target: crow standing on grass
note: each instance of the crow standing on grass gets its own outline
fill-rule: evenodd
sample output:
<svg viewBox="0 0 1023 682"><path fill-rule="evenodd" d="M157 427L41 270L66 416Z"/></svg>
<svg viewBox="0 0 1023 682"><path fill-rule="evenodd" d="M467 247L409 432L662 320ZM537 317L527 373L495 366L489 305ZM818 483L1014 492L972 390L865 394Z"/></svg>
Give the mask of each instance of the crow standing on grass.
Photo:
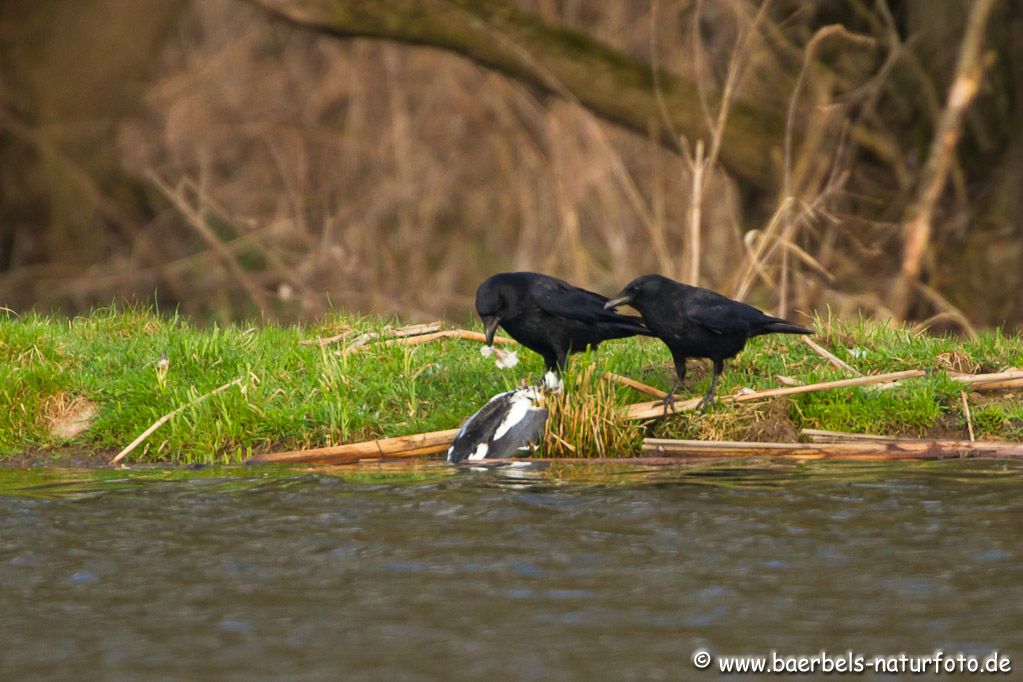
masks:
<svg viewBox="0 0 1023 682"><path fill-rule="evenodd" d="M562 280L543 274L528 272L511 272L493 275L481 284L476 293L476 310L485 326L487 346L492 346L497 327L501 326L513 339L542 356L548 372L558 372L564 369L568 354L585 350L588 346L595 349L605 340L641 335L652 335L639 318L619 314L607 309L607 297L574 286Z"/></svg>
<svg viewBox="0 0 1023 682"><path fill-rule="evenodd" d="M724 366L724 360L736 356L751 337L772 333L813 334L811 330L791 324L780 318L769 316L753 306L733 300L707 289L682 284L659 275L645 275L635 279L604 305L607 310L627 304L638 310L649 329L669 347L678 378L665 400L665 411L674 404L674 392L684 379L686 372L686 358L691 357L712 359L714 367L710 387L698 407L705 408L713 402L717 382Z"/></svg>

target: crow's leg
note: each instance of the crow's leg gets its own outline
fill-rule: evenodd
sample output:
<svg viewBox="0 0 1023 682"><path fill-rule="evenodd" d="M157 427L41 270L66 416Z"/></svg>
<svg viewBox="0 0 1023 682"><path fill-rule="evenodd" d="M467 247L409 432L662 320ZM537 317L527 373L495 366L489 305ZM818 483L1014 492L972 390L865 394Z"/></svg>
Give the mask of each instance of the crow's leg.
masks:
<svg viewBox="0 0 1023 682"><path fill-rule="evenodd" d="M668 393L662 401L663 410L662 417L667 417L669 408L673 414L675 411L674 404L675 406L675 400L674 395L681 382L676 380L673 384Z"/></svg>
<svg viewBox="0 0 1023 682"><path fill-rule="evenodd" d="M713 374L710 385L706 394L697 406L697 410L704 411L714 402L716 386L720 375L723 371L724 361L720 359L713 359Z"/></svg>
<svg viewBox="0 0 1023 682"><path fill-rule="evenodd" d="M664 408L663 416L667 416L669 409L674 413L674 407L675 401L674 396L675 392L682 384L686 375L686 357L673 355L677 378L668 393L668 394L663 400L662 404Z"/></svg>
<svg viewBox="0 0 1023 682"><path fill-rule="evenodd" d="M564 389L564 383L562 376L567 367L568 350L560 349L556 349L556 364L552 375L550 372L545 375L544 386L547 390L552 391L559 395Z"/></svg>
<svg viewBox="0 0 1023 682"><path fill-rule="evenodd" d="M568 351L559 349L556 352L556 359L557 373L560 374L566 369L567 363Z"/></svg>

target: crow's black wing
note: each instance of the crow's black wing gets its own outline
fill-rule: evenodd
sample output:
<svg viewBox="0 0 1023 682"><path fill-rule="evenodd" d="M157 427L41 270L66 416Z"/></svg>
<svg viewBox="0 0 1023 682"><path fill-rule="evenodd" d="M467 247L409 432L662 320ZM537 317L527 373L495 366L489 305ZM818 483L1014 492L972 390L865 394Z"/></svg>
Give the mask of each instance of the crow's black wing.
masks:
<svg viewBox="0 0 1023 682"><path fill-rule="evenodd" d="M774 321L782 321L765 314L753 306L734 300L708 290L700 290L689 295L682 304L683 315L693 322L715 333L722 334L749 334Z"/></svg>
<svg viewBox="0 0 1023 682"><path fill-rule="evenodd" d="M532 283L531 293L534 300L541 309L554 316L591 323L602 322L629 323L640 324L639 319L605 310L603 306L610 299L597 293L576 287L556 278L545 278Z"/></svg>

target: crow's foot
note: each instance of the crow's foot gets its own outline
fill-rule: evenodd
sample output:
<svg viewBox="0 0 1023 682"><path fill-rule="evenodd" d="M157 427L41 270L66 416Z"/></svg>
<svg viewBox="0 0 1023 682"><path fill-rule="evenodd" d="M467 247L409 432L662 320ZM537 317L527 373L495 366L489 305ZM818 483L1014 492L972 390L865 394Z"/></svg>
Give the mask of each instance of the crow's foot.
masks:
<svg viewBox="0 0 1023 682"><path fill-rule="evenodd" d="M674 389L665 396L665 397L661 402L663 409L663 417L667 417L670 409L672 414L676 414L675 406Z"/></svg>

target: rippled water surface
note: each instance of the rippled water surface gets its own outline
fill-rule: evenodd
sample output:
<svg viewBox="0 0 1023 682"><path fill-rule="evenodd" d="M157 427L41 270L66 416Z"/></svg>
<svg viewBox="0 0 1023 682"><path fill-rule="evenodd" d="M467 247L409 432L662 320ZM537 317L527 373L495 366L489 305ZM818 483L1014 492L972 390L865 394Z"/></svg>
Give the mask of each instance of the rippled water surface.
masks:
<svg viewBox="0 0 1023 682"><path fill-rule="evenodd" d="M439 466L353 469L318 473L278 470L43 472L0 470L0 679L446 679L689 679L697 676L689 658L698 646L719 653L810 653L851 649L868 654L1004 651L1023 670L1023 466L1014 463L940 462L905 464L712 465L653 470L577 466L473 472Z"/></svg>

